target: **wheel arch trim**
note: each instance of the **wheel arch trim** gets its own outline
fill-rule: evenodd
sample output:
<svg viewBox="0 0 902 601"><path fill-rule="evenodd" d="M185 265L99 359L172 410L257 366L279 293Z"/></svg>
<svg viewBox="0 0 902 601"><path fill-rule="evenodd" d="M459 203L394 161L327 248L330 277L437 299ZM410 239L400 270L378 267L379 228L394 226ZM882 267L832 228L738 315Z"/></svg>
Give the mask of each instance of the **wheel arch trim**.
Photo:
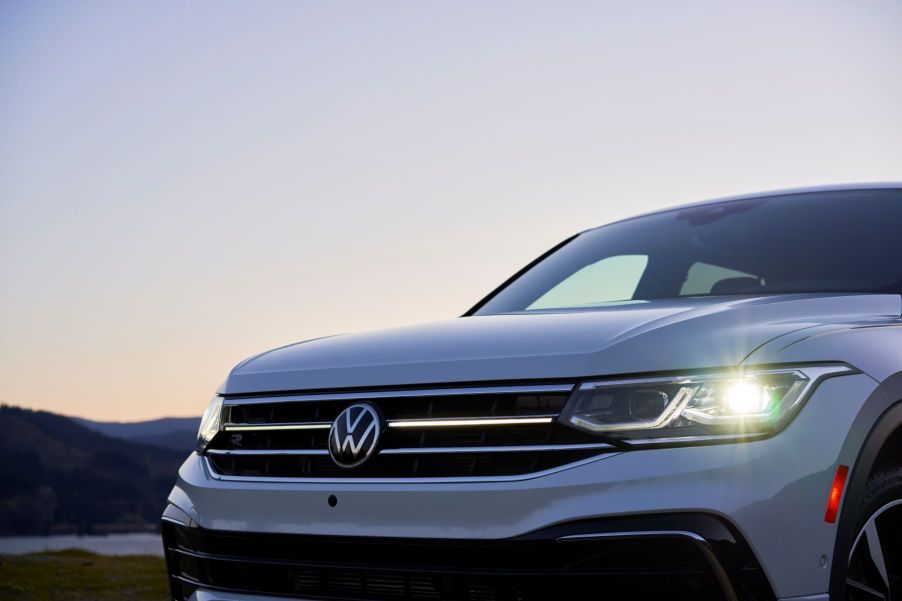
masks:
<svg viewBox="0 0 902 601"><path fill-rule="evenodd" d="M857 510L863 498L868 478L883 447L890 437L902 424L902 371L886 379L874 393L865 405L866 409L856 421L846 442L847 446L856 444L861 438L854 436L855 430L860 428L868 430L857 453L851 451L842 455L856 457L842 499L833 552L833 568L830 576L829 587L830 599L841 601L844 597L846 564L856 532Z"/></svg>

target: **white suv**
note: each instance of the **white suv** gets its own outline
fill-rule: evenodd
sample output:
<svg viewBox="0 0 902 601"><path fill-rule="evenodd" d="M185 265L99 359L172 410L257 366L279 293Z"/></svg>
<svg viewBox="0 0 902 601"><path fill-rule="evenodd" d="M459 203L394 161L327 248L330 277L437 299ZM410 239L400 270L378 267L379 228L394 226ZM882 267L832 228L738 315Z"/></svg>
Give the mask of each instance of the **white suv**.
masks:
<svg viewBox="0 0 902 601"><path fill-rule="evenodd" d="M163 530L173 599L198 601L275 599L403 601L503 601L627 599L902 599L902 184L793 191L729 199L658 212L593 229L566 240L518 273L460 318L374 333L337 336L283 347L250 358L234 368L204 416L196 451L184 462L164 513Z"/></svg>

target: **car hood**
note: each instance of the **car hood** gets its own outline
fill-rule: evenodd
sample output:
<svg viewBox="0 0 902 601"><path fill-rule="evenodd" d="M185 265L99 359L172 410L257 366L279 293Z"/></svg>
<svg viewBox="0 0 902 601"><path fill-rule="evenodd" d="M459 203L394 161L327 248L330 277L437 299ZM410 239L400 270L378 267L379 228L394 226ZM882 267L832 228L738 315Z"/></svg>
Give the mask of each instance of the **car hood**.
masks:
<svg viewBox="0 0 902 601"><path fill-rule="evenodd" d="M246 360L234 368L220 392L226 394L503 381L572 378L722 367L738 365L751 353L772 339L809 327L825 324L897 319L902 311L902 298L898 295L808 295L755 297L714 297L622 303L586 310L536 312L465 317L368 333L335 336L304 342L269 351ZM840 358L824 357L811 360L836 360Z"/></svg>

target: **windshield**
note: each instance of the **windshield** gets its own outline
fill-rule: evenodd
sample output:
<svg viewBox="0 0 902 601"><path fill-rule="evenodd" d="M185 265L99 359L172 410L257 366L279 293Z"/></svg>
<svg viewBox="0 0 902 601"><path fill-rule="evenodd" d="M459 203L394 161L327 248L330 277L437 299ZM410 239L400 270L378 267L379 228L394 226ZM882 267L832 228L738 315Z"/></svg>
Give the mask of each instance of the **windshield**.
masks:
<svg viewBox="0 0 902 601"><path fill-rule="evenodd" d="M514 312L601 307L609 303L693 296L744 295L821 292L875 292L902 293L902 190L878 189L803 193L722 202L668 211L619 222L580 234L523 272L470 313L478 315Z"/></svg>

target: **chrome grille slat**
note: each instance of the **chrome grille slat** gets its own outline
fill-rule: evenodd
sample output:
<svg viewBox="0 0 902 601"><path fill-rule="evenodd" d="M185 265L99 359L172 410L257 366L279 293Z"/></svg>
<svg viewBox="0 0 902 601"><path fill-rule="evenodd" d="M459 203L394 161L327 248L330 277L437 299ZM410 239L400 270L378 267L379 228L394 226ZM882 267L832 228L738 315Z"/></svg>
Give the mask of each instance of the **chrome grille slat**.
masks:
<svg viewBox="0 0 902 601"><path fill-rule="evenodd" d="M435 447L397 448L383 449L380 454L387 455L401 455L461 453L499 453L522 452L544 452L586 450L615 450L614 446L604 443L589 443L585 444L555 445L490 446L480 447ZM207 452L212 455L294 455L307 456L328 455L328 450L320 449L268 449L264 450L220 449L212 449Z"/></svg>
<svg viewBox="0 0 902 601"><path fill-rule="evenodd" d="M309 422L311 423L279 424L258 424L236 423L227 423L222 427L223 431L258 431L291 430L308 430L323 429L328 430L331 426L331 422Z"/></svg>
<svg viewBox="0 0 902 601"><path fill-rule="evenodd" d="M387 426L397 428L418 428L496 426L550 423L560 414L550 414L525 417L517 416L494 417L488 418L431 418L416 420L389 420Z"/></svg>
<svg viewBox="0 0 902 601"><path fill-rule="evenodd" d="M403 428L449 427L485 426L550 423L560 414L549 414L525 417L521 416L510 416L486 418L429 418L420 420L404 419L387 421L388 427ZM281 424L267 424L233 423L229 422L223 425L223 431L250 431L327 429L331 428L331 422L289 423Z"/></svg>
<svg viewBox="0 0 902 601"><path fill-rule="evenodd" d="M291 456L295 455L300 456L326 456L330 453L325 449L228 449L208 449L207 454L211 455L234 456L239 456L243 455L248 456Z"/></svg>
<svg viewBox="0 0 902 601"><path fill-rule="evenodd" d="M570 384L491 386L480 386L422 390L322 393L303 395L272 395L249 398L226 397L223 410L224 426L206 451L209 465L215 476L290 479L366 478L370 479L504 477L541 472L617 450L611 445L556 422L574 386ZM329 455L327 435L332 422L346 407L362 401L374 405L385 419L380 450L361 466L349 469L336 466Z"/></svg>

